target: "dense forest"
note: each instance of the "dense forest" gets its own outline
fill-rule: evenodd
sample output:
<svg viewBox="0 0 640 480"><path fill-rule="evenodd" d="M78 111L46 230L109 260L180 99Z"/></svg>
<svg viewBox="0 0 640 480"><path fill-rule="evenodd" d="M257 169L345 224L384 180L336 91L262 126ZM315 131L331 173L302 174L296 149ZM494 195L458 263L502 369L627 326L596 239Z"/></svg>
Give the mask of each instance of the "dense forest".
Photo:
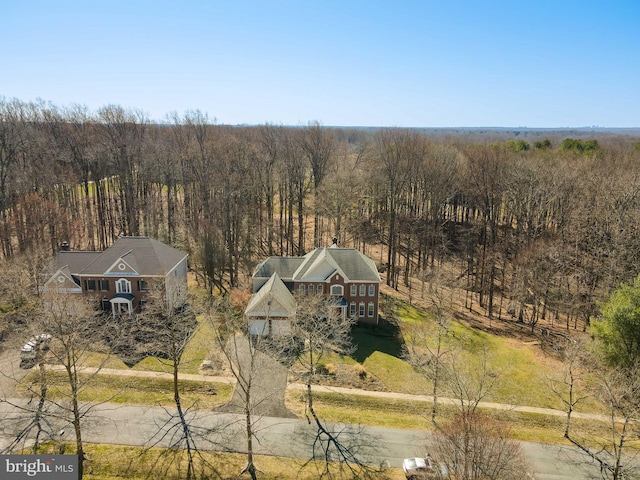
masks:
<svg viewBox="0 0 640 480"><path fill-rule="evenodd" d="M315 246L328 246L336 236L341 246L361 248L366 254L373 245L383 247L376 259L388 285L394 289L413 281L429 281L442 270L466 292L469 309L475 303L490 318L506 318L535 325L539 319L553 317L569 328L585 328L603 298L616 286L637 276L640 263L640 139L630 134L567 138L558 133L530 138L514 135L431 134L419 129L381 128L377 129L331 128L316 122L294 128L267 124L248 127L219 125L199 111L169 115L163 124L151 123L142 112L110 104L94 112L82 106L59 107L40 102L0 99L0 253L6 261L38 251L51 257L65 241L74 249L105 249L120 235L148 235L189 252L191 270L210 293L232 289L266 255L301 255Z"/></svg>

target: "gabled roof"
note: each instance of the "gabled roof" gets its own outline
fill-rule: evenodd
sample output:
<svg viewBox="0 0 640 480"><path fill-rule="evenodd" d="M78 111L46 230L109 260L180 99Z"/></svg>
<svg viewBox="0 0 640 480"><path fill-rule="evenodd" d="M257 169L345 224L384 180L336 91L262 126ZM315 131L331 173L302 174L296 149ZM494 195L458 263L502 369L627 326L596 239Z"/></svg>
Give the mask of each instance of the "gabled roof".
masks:
<svg viewBox="0 0 640 480"><path fill-rule="evenodd" d="M302 257L282 257L278 256L270 257L256 267L254 277L268 278L276 272L283 280L306 281L324 281L335 273L338 272L350 282L380 282L380 277L374 262L368 257L356 249L348 248L332 247L328 248L317 248Z"/></svg>
<svg viewBox="0 0 640 480"><path fill-rule="evenodd" d="M295 280L303 281L307 280L314 280L320 277L328 278L337 271L341 273L349 282L380 282L380 277L374 262L368 257L356 249L331 247L332 248L317 248L304 256L304 262L295 273Z"/></svg>
<svg viewBox="0 0 640 480"><path fill-rule="evenodd" d="M76 279L72 276L68 266L66 264L60 268L45 282L44 287L46 289L52 288L60 291L75 292L81 292L81 288Z"/></svg>
<svg viewBox="0 0 640 480"><path fill-rule="evenodd" d="M346 277L352 282L356 281L379 282L381 279L374 261L358 250L351 248L337 248L323 248L326 254L331 257L340 268Z"/></svg>
<svg viewBox="0 0 640 480"><path fill-rule="evenodd" d="M325 281L338 271L344 278L346 276L340 267L331 256L326 253L328 249L322 248L317 248L305 255L304 260L294 275L295 280L302 281Z"/></svg>
<svg viewBox="0 0 640 480"><path fill-rule="evenodd" d="M56 256L56 264L60 267L67 266L71 274L76 275L88 265L93 262L96 258L100 256L102 252L86 251L88 252L80 251L59 251Z"/></svg>
<svg viewBox="0 0 640 480"><path fill-rule="evenodd" d="M275 318L279 318L292 316L295 312L295 301L293 296L281 279L277 273L274 273L266 283L261 287L259 291L252 295L246 308L245 313L248 317Z"/></svg>
<svg viewBox="0 0 640 480"><path fill-rule="evenodd" d="M119 272L117 265L120 260L125 262L124 272L134 272L142 276L164 276L177 266L188 255L181 251L149 237L121 237L113 245L102 252L75 252L63 251L58 253L56 260L59 266L67 265L72 275L88 275L101 276L106 274L113 269L113 273Z"/></svg>
<svg viewBox="0 0 640 480"><path fill-rule="evenodd" d="M293 257L273 256L268 258L256 267L253 277L257 277L268 278L277 272L280 278L287 280L293 279L294 274L296 271L304 261L306 257Z"/></svg>

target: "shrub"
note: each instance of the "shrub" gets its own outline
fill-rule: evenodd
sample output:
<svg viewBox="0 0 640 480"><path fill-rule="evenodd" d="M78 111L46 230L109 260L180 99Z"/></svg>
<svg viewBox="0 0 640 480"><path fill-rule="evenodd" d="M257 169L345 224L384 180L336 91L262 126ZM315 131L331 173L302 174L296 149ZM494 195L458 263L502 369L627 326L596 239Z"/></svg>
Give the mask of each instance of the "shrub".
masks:
<svg viewBox="0 0 640 480"><path fill-rule="evenodd" d="M353 368L354 368L354 370L359 377L360 379L364 380L367 376L367 372L365 368L360 364L355 364Z"/></svg>

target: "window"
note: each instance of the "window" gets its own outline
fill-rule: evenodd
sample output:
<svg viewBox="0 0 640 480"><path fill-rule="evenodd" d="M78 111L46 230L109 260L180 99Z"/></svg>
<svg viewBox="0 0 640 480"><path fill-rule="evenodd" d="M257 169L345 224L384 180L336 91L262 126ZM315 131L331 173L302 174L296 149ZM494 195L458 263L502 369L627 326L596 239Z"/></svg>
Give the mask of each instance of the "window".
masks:
<svg viewBox="0 0 640 480"><path fill-rule="evenodd" d="M367 316L369 317L373 317L374 315L374 303L369 303L368 305L368 309Z"/></svg>
<svg viewBox="0 0 640 480"><path fill-rule="evenodd" d="M359 287L359 295L361 296L365 296L366 292L366 285L362 284Z"/></svg>
<svg viewBox="0 0 640 480"><path fill-rule="evenodd" d="M309 295L313 295L314 293L314 286L315 285L312 284L308 285L308 293Z"/></svg>
<svg viewBox="0 0 640 480"><path fill-rule="evenodd" d="M324 285L320 284L316 286L316 293L319 294L323 294L323 286Z"/></svg>
<svg viewBox="0 0 640 480"><path fill-rule="evenodd" d="M360 318L364 318L365 314L365 305L364 303L360 303L359 306L359 316Z"/></svg>
<svg viewBox="0 0 640 480"><path fill-rule="evenodd" d="M138 290L141 291L148 291L148 282L144 280L139 280L138 283Z"/></svg>
<svg viewBox="0 0 640 480"><path fill-rule="evenodd" d="M370 285L369 286L369 291L368 295L371 297L373 297L375 294L375 286L376 285L372 284Z"/></svg>
<svg viewBox="0 0 640 480"><path fill-rule="evenodd" d="M350 294L352 297L357 295L357 285L353 284L350 287Z"/></svg>
<svg viewBox="0 0 640 480"><path fill-rule="evenodd" d="M342 296L343 294L343 286L341 285L332 285L330 291L332 296Z"/></svg>
<svg viewBox="0 0 640 480"><path fill-rule="evenodd" d="M124 279L119 279L116 283L116 293L131 293L131 284L128 280Z"/></svg>
<svg viewBox="0 0 640 480"><path fill-rule="evenodd" d="M109 291L109 280L99 280L99 287L100 291Z"/></svg>
<svg viewBox="0 0 640 480"><path fill-rule="evenodd" d="M96 289L96 285L95 280L86 280L85 283L85 290L88 291L95 291Z"/></svg>
<svg viewBox="0 0 640 480"><path fill-rule="evenodd" d="M306 292L306 288L304 284L300 284L299 287L299 291L301 295L304 295Z"/></svg>
<svg viewBox="0 0 640 480"><path fill-rule="evenodd" d="M356 314L356 305L353 301L351 304L350 302L350 307L349 316L353 318Z"/></svg>

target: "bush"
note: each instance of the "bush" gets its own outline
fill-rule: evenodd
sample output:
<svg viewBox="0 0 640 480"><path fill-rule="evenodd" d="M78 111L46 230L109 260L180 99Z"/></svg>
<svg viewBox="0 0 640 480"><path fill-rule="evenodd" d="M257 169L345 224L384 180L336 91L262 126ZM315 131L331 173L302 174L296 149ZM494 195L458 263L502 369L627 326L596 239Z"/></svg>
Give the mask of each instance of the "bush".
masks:
<svg viewBox="0 0 640 480"><path fill-rule="evenodd" d="M365 368L360 364L355 364L353 368L358 377L363 380L367 377L367 372Z"/></svg>

